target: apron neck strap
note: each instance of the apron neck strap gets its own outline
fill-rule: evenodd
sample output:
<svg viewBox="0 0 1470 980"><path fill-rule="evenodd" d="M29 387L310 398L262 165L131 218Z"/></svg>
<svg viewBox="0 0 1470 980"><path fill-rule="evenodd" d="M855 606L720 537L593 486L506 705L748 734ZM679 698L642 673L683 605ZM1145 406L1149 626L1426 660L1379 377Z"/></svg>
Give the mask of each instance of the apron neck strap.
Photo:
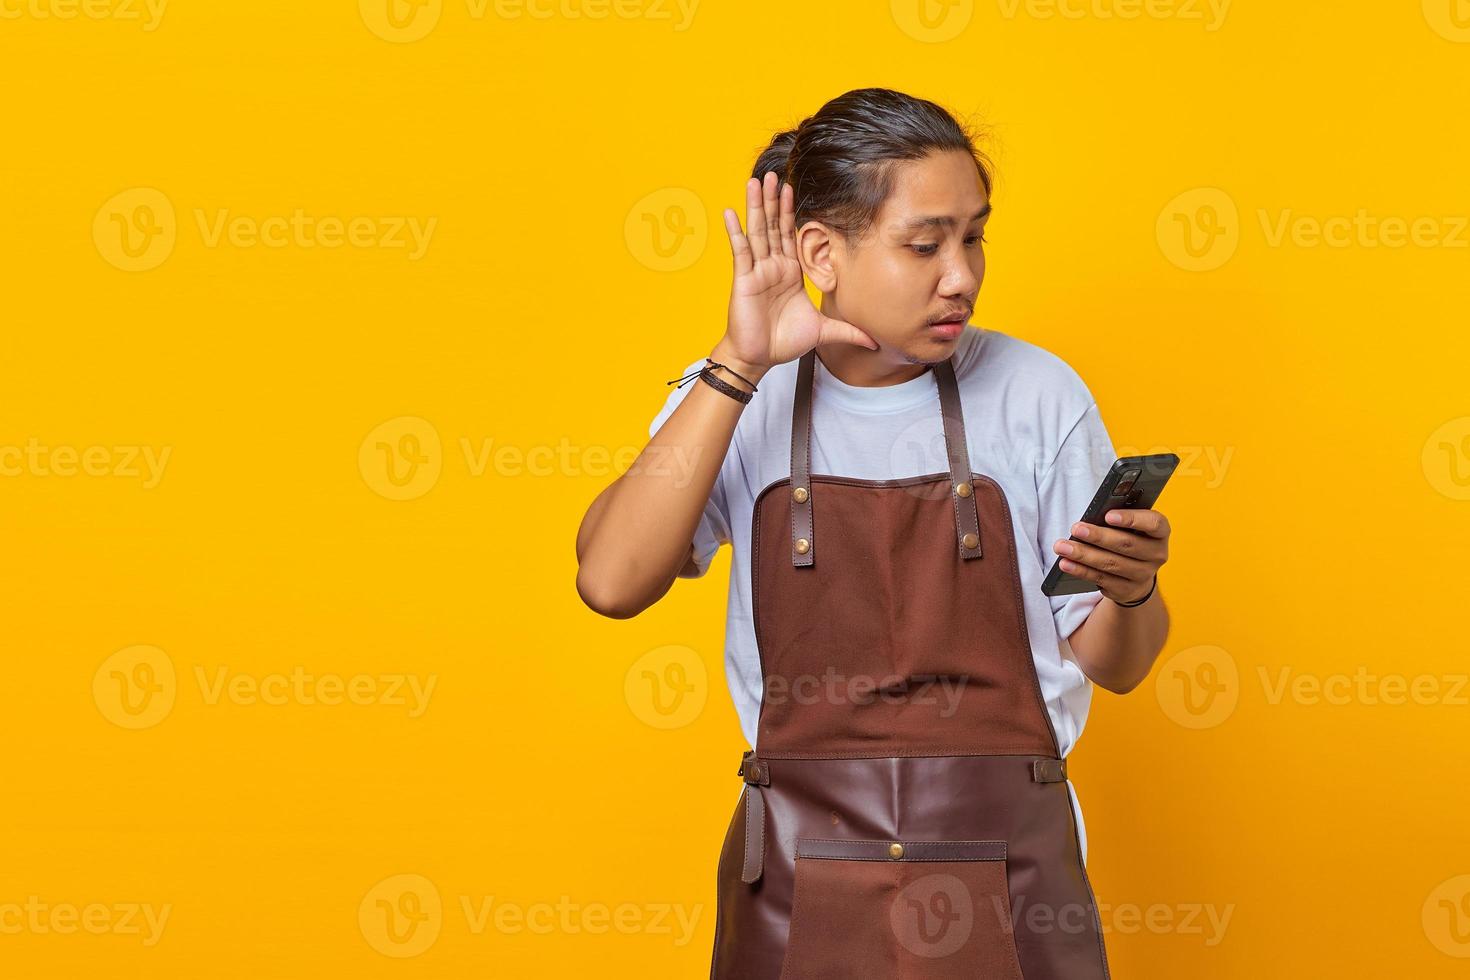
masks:
<svg viewBox="0 0 1470 980"><path fill-rule="evenodd" d="M932 366L938 388L945 444L950 473L949 492L955 504L956 546L962 560L982 557L979 522L960 399L951 357ZM814 348L801 357L798 367L792 421L791 458L792 534L791 560L795 567L814 565L815 550L810 452L813 385L817 356Z"/></svg>

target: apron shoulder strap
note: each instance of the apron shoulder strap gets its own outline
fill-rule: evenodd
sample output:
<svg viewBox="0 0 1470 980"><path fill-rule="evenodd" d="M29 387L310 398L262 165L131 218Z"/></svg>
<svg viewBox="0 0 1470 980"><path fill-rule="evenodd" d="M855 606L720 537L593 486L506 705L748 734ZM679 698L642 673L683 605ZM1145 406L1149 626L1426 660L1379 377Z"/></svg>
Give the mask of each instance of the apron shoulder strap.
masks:
<svg viewBox="0 0 1470 980"><path fill-rule="evenodd" d="M982 558L979 522L960 398L951 357L935 365L933 371L938 388L944 437L950 473L950 491L955 510L957 548L962 559ZM813 382L817 357L815 347L802 356L798 365L792 420L790 492L792 496L791 560L795 567L814 565L815 550L810 453Z"/></svg>

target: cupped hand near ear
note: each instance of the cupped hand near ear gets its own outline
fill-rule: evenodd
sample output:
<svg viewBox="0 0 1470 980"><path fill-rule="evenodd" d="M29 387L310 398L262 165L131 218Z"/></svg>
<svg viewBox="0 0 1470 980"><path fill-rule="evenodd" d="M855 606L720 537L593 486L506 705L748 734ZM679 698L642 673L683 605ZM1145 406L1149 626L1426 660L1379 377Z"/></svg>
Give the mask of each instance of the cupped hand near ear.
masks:
<svg viewBox="0 0 1470 980"><path fill-rule="evenodd" d="M734 271L726 334L720 345L731 358L762 370L797 358L821 343L844 342L876 350L879 343L852 324L823 315L812 303L803 286L803 274L796 250L793 189L772 170L761 180L751 177L746 186L747 221L744 233L734 209L724 209L724 220L733 255Z"/></svg>

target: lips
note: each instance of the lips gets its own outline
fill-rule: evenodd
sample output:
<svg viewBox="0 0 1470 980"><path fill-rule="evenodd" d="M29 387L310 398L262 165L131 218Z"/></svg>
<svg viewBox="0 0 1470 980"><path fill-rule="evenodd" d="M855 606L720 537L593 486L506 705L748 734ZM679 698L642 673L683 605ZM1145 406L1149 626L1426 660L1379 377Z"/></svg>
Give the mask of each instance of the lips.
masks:
<svg viewBox="0 0 1470 980"><path fill-rule="evenodd" d="M960 310L945 315L940 319L931 321L932 325L951 324L964 324L968 319L970 314L968 310Z"/></svg>

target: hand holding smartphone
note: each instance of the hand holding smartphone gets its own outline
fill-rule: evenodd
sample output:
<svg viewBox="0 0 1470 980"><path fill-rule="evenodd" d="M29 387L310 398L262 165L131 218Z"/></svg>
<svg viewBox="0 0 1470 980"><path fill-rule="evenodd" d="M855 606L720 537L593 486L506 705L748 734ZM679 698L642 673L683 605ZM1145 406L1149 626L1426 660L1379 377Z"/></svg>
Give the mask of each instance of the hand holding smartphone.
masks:
<svg viewBox="0 0 1470 980"><path fill-rule="evenodd" d="M1151 509L1180 461L1175 453L1118 458L1113 464L1081 518L1083 522L1107 528L1104 516L1111 509ZM1066 596L1100 590L1097 584L1063 571L1058 557L1041 585L1046 596Z"/></svg>

